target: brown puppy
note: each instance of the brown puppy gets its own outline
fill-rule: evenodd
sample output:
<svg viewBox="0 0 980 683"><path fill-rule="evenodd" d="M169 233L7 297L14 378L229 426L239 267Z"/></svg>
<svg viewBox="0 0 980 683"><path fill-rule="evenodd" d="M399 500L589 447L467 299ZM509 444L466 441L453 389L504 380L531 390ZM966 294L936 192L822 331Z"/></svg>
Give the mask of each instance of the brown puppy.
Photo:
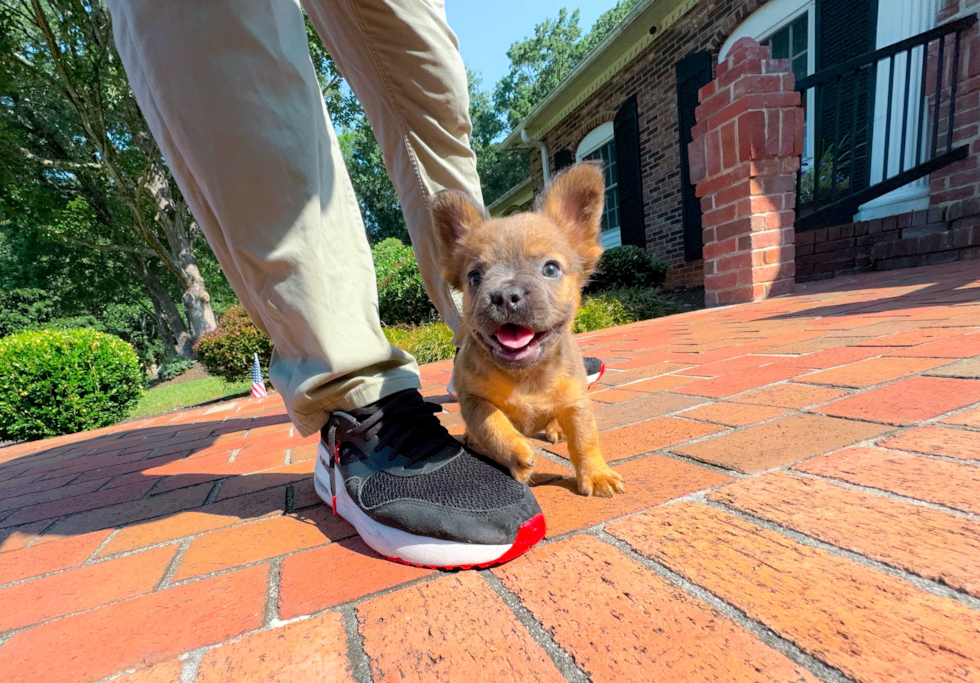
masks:
<svg viewBox="0 0 980 683"><path fill-rule="evenodd" d="M433 218L442 253L443 276L452 287L463 291L464 323L459 333L462 345L454 363L454 381L465 422L467 443L507 467L517 481L527 481L533 471L535 452L526 437L543 431L550 442L558 442L564 433L575 469L579 493L606 497L623 491L622 478L605 463L599 448L598 432L589 397L582 358L570 331L580 303L581 290L603 251L598 242L604 198L604 180L598 166L579 163L557 176L538 204L536 212L489 220L463 193L443 190L433 198Z"/></svg>

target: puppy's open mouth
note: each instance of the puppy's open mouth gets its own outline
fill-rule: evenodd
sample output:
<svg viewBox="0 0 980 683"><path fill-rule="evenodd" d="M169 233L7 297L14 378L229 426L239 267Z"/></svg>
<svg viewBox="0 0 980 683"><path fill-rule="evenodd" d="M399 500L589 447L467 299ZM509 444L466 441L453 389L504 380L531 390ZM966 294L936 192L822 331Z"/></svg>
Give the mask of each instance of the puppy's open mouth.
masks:
<svg viewBox="0 0 980 683"><path fill-rule="evenodd" d="M497 358L511 363L535 359L540 351L542 343L551 336L553 330L535 331L530 328L510 323L499 326L494 335L482 334L483 338Z"/></svg>

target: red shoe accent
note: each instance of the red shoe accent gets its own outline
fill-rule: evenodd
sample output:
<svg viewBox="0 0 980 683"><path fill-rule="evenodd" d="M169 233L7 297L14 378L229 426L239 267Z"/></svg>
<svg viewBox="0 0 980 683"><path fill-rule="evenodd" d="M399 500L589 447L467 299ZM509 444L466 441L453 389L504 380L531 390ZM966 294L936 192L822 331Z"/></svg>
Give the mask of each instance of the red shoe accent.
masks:
<svg viewBox="0 0 980 683"><path fill-rule="evenodd" d="M332 494L332 502L331 500L332 510L334 515L337 515L336 500L336 496Z"/></svg>
<svg viewBox="0 0 980 683"><path fill-rule="evenodd" d="M408 562L404 560L387 556L382 556L390 561L414 567L430 569L455 570L483 569L510 561L523 554L544 538L546 531L546 524L543 514L539 513L521 525L519 529L514 543L508 551L498 558L482 564L456 565L441 566L437 565L425 565Z"/></svg>
<svg viewBox="0 0 980 683"><path fill-rule="evenodd" d="M339 464L340 463L339 456L339 450L340 444L338 441L335 445L335 452L334 454L335 462Z"/></svg>
<svg viewBox="0 0 980 683"><path fill-rule="evenodd" d="M604 374L606 367L604 362L601 362L600 367L600 371L597 377L596 378L589 386L591 386L596 383L601 379Z"/></svg>

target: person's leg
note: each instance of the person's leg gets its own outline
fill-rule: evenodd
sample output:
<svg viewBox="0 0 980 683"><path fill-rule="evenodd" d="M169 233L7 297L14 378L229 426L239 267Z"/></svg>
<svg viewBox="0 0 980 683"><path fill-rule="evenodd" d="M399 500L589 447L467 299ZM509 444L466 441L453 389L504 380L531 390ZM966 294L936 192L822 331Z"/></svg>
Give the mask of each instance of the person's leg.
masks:
<svg viewBox="0 0 980 683"><path fill-rule="evenodd" d="M419 387L418 371L412 356L389 345L380 329L373 264L362 221L309 56L303 16L298 2L285 0L109 0L116 43L137 101L180 187L232 285L253 321L273 339L275 350L270 375L296 425L304 435L317 431L327 420L331 410L361 407L400 390Z"/></svg>
<svg viewBox="0 0 980 683"><path fill-rule="evenodd" d="M441 189L463 190L479 204L482 197L475 156L470 146L471 131L467 77L456 39L447 22L442 0L301 0L319 35L364 109L383 152L388 171L399 197L427 292L447 324L456 333L460 314L449 287L442 279L430 212L430 197Z"/></svg>
<svg viewBox="0 0 980 683"><path fill-rule="evenodd" d="M110 0L117 44L139 104L181 187L231 282L253 320L268 332L277 346L271 375L299 429L307 434L323 426L314 477L317 494L353 525L367 544L382 555L410 563L447 567L494 564L519 555L545 535L544 519L530 490L493 464L461 447L434 415L440 407L422 400L416 366L410 356L387 345L379 327L373 267L360 217L309 59L303 20L298 5L287 0Z"/></svg>

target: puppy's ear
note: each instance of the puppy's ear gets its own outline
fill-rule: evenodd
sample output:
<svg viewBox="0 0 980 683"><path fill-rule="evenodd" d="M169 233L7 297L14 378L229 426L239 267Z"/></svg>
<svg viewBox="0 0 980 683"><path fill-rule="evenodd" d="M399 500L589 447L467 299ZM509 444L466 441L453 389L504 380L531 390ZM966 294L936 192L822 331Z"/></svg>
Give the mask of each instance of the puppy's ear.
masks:
<svg viewBox="0 0 980 683"><path fill-rule="evenodd" d="M462 289L460 277L462 251L459 243L468 231L484 222L485 218L484 214L464 193L453 190L442 190L434 195L431 202L433 225L438 242L444 280L454 289Z"/></svg>
<svg viewBox="0 0 980 683"><path fill-rule="evenodd" d="M597 162L586 162L574 165L556 176L540 201L539 210L560 226L564 231L581 258L585 274L590 275L603 251L599 243L600 225L603 212L605 185L601 164Z"/></svg>

